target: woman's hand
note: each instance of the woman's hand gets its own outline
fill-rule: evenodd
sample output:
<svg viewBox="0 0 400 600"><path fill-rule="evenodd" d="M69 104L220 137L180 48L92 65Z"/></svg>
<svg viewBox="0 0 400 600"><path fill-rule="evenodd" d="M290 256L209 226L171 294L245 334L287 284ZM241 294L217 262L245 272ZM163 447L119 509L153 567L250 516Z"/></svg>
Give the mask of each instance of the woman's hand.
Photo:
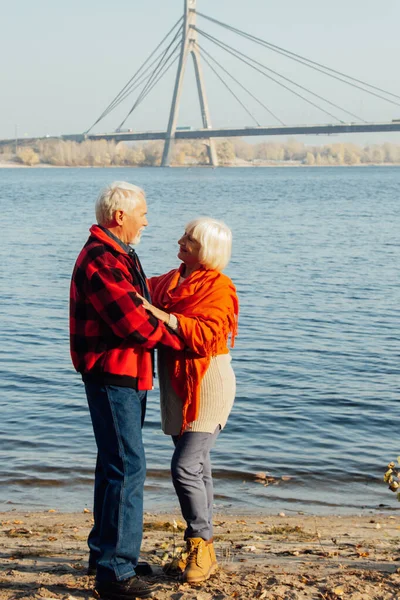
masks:
<svg viewBox="0 0 400 600"><path fill-rule="evenodd" d="M145 298L140 295L141 294L136 293L137 297L141 299L143 303L144 308L149 312L154 315L157 319L161 320L164 324L168 324L169 318L169 313L166 313L166 312L159 309L154 306Z"/></svg>
<svg viewBox="0 0 400 600"><path fill-rule="evenodd" d="M141 300L145 309L150 311L155 308L152 304L149 303L147 299L142 296L138 293L136 291L136 296Z"/></svg>

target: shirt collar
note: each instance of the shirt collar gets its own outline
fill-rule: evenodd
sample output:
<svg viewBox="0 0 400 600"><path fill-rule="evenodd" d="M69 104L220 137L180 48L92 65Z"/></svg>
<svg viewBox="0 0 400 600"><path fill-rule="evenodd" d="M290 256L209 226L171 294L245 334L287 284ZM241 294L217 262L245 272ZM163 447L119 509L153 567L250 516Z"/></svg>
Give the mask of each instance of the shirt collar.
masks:
<svg viewBox="0 0 400 600"><path fill-rule="evenodd" d="M125 252L129 255L131 255L135 253L134 249L128 244L125 243L121 240L114 234L108 229L100 225L99 226L106 234L109 237L117 243L122 249Z"/></svg>

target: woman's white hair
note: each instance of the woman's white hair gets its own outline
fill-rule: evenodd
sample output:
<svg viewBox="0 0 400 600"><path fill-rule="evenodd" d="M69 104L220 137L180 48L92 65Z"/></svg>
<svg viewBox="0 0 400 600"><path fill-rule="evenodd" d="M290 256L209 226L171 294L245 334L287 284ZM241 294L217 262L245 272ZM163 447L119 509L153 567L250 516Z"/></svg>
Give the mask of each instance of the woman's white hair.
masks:
<svg viewBox="0 0 400 600"><path fill-rule="evenodd" d="M117 210L132 211L141 199L145 199L145 193L141 188L132 184L122 181L116 181L111 184L102 190L95 204L95 212L97 221L99 225L106 226L112 222L114 213Z"/></svg>
<svg viewBox="0 0 400 600"><path fill-rule="evenodd" d="M232 233L229 227L225 223L209 217L200 217L191 221L186 225L185 230L200 244L199 261L205 268L221 271L226 267L229 262L231 256L232 240Z"/></svg>

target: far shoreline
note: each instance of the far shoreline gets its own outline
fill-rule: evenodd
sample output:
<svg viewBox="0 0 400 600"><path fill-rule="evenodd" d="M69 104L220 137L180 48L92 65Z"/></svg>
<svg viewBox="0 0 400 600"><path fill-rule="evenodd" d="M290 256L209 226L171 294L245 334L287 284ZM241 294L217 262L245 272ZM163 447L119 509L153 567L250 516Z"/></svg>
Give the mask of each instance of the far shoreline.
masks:
<svg viewBox="0 0 400 600"><path fill-rule="evenodd" d="M251 163L235 164L225 164L214 167L210 165L191 164L183 165L173 165L162 168L183 169L209 169L252 168L256 169L263 168L349 168L386 167L400 167L400 163L373 163L351 164L315 164L311 165L300 162L289 162L277 163L266 162L255 164ZM68 165L52 165L43 163L30 166L28 165L9 161L11 162L0 162L0 169L130 169L153 168L160 168L160 165L76 165L72 166Z"/></svg>

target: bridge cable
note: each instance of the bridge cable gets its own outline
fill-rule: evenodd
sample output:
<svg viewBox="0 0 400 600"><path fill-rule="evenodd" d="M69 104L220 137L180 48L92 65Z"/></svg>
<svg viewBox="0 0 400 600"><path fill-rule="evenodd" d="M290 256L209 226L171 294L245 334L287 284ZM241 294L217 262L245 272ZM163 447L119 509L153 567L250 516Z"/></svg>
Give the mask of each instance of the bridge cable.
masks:
<svg viewBox="0 0 400 600"><path fill-rule="evenodd" d="M366 122L358 116L328 100L309 89L299 84L257 61L235 49L227 44L223 43L212 36L195 27L196 31L204 36L208 39L240 60L253 68L282 87L286 89L306 102L317 108L334 119L343 124L346 124L343 120L313 102L269 75L259 69L241 57L241 55L266 70L271 72L294 85L319 99L352 116L361 121Z"/></svg>
<svg viewBox="0 0 400 600"><path fill-rule="evenodd" d="M150 71L153 66L160 58L163 55L164 51L160 52L156 58L152 61L139 78L129 86L126 90L123 95L121 95L119 99L115 99L113 103L104 113L104 117L111 112L129 96L135 90L145 81L148 79L147 73ZM182 26L178 31L178 34L182 30Z"/></svg>
<svg viewBox="0 0 400 600"><path fill-rule="evenodd" d="M162 55L165 55L163 50L152 62L146 69L142 74L142 75L135 83L130 85L129 87L116 103L108 110L106 114L108 114L115 108L120 104L135 90L145 81L151 77L146 75L153 65L159 60ZM177 38L179 34L182 30L182 25L176 35L173 41ZM180 43L178 41L178 46Z"/></svg>
<svg viewBox="0 0 400 600"><path fill-rule="evenodd" d="M322 64L290 51L255 36L247 33L239 29L217 20L202 13L196 11L198 15L248 39L268 48L273 51L306 66L353 87L374 96L396 105L400 105L394 102L389 99L374 93L357 85L350 83L351 80L362 85L381 92L400 100L400 96L383 89L326 66ZM343 80L341 77L349 79L350 81ZM331 73L342 76L339 78Z"/></svg>
<svg viewBox="0 0 400 600"><path fill-rule="evenodd" d="M179 51L167 67L167 61L163 66L167 68L155 75L156 79L154 81L154 77L149 78L149 79L137 97L135 102L130 110L118 127L117 129L119 129L123 126L130 115L136 110L159 81L163 78L166 73L172 66L175 63L179 56ZM169 58L173 57L172 53Z"/></svg>
<svg viewBox="0 0 400 600"><path fill-rule="evenodd" d="M219 41L217 39L196 27L196 31L230 54L237 58L243 62L269 79L273 81L285 89L286 89L295 95L323 112L336 120L344 125L344 121L334 115L300 94L296 92L284 84L280 82L249 62L249 61L242 58L238 55L241 54L251 61L252 61L266 69L272 70L251 58L245 55L236 50L230 46Z"/></svg>
<svg viewBox="0 0 400 600"><path fill-rule="evenodd" d="M137 78L144 67L178 25L184 19L181 17L170 30L157 46L127 83L103 112L95 123L90 127L89 131L102 119L118 105L138 85ZM145 70L141 75L140 78L145 74L158 59L161 54L160 53ZM178 30L181 31L183 26L182 22ZM136 85L134 84L136 79Z"/></svg>
<svg viewBox="0 0 400 600"><path fill-rule="evenodd" d="M158 56L158 62L156 66L153 70L148 77L141 78L128 93L125 94L118 102L118 104L124 100L131 93L145 81L146 81L145 85L143 89L145 89L151 79L154 77L157 70L163 67L163 62L166 54L174 42L180 34L183 28L182 24L168 46ZM117 129L120 129L125 122L130 113L129 113ZM176 45L171 54L173 54L180 43L180 40ZM170 54L165 60L164 65L170 57ZM157 61L155 60L152 65Z"/></svg>
<svg viewBox="0 0 400 600"><path fill-rule="evenodd" d="M180 30L182 27L183 16L181 16L171 29L168 32L157 46L146 59L135 73L127 83L103 112L98 119L94 122L92 126L83 133L88 134L94 126L99 122L108 114L108 110L119 98L124 92L130 84L132 84L144 67L154 55L175 29L181 22Z"/></svg>
<svg viewBox="0 0 400 600"><path fill-rule="evenodd" d="M115 101L113 105L110 105L110 108L108 110L104 111L103 118L115 109L120 104L131 94L145 81L149 78L148 72L151 68L159 59L162 53L160 53L156 58L146 69L142 74L142 75L135 83L130 86L120 98L119 100Z"/></svg>
<svg viewBox="0 0 400 600"><path fill-rule="evenodd" d="M169 61L173 56L176 51L181 44L179 40L178 42L170 53L167 58L162 57L162 59L147 80L147 81L138 96L134 104L128 113L119 126L120 129L123 126L127 119L132 113L141 103L155 84L154 79L157 83L161 77L156 79L163 68L167 65ZM165 74L166 71L164 71L161 76Z"/></svg>
<svg viewBox="0 0 400 600"><path fill-rule="evenodd" d="M211 64L206 57L202 54L202 56L203 60L207 63L210 68L222 83L234 97L237 101L244 109L250 117L256 124L259 128L261 126L260 124L254 116L248 109L235 93L225 81Z"/></svg>
<svg viewBox="0 0 400 600"><path fill-rule="evenodd" d="M286 124L281 120L263 103L242 84L226 69L208 52L202 47L197 43L197 45L203 54L204 53L216 64L243 89L255 100L274 118L283 126ZM205 61L205 57L203 56L203 57Z"/></svg>
<svg viewBox="0 0 400 600"><path fill-rule="evenodd" d="M131 85L115 104L110 108L104 116L108 114L128 97L134 91L145 81L150 77L147 74L150 70L153 65L158 61L162 53L160 53L150 65L146 69L143 73L141 77L132 85Z"/></svg>
<svg viewBox="0 0 400 600"><path fill-rule="evenodd" d="M166 49L158 64L153 71L139 95L134 104L126 116L121 123L118 128L120 129L125 123L128 118L132 113L139 105L143 100L149 91L154 86L150 87L160 72L168 62L181 44L180 39L168 56L165 59L165 55L168 51L175 40L176 36L175 37Z"/></svg>
<svg viewBox="0 0 400 600"><path fill-rule="evenodd" d="M173 65L177 61L179 57L179 53L177 53L175 57L165 70L164 70L152 84L143 96L141 100L138 102L137 106L139 106L149 94L152 90L157 84L165 75Z"/></svg>
<svg viewBox="0 0 400 600"><path fill-rule="evenodd" d="M168 62L173 56L176 52L181 46L181 39L176 43L173 49L165 59L164 57L166 53L169 49L172 44L175 40L177 36L175 36L168 48L166 50L159 64L157 65L149 79L146 85L142 91L140 97L144 98L147 93L148 88L152 85L152 83L165 66L169 63Z"/></svg>
<svg viewBox="0 0 400 600"><path fill-rule="evenodd" d="M207 34L212 41L217 42L221 45L225 46L234 52L239 55L243 56L254 63L260 66L264 69L273 73L279 77L314 96L319 99L363 122L368 123L364 119L323 97L309 89L282 75L276 71L266 66L252 58L244 54L214 37L209 34ZM321 107L314 104L313 105L342 123L344 122L337 117L336 117ZM271 77L268 77L271 79L275 82L284 87L293 93L295 92L278 81ZM299 94L296 95L308 102L311 102Z"/></svg>

